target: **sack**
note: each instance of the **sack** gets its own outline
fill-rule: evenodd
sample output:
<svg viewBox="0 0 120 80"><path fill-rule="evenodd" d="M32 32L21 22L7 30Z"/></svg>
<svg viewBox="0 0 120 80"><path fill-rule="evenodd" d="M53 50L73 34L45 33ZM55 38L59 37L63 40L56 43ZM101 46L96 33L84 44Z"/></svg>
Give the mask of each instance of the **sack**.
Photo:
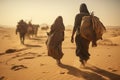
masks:
<svg viewBox="0 0 120 80"><path fill-rule="evenodd" d="M105 33L106 29L105 27L99 19L98 17L94 16L92 18L93 30L95 31L97 40L99 39L103 39L102 38L103 33Z"/></svg>
<svg viewBox="0 0 120 80"><path fill-rule="evenodd" d="M91 22L92 24L91 16L84 16L82 19L80 28L80 32L81 36L90 41L92 40L94 36L93 35L93 28Z"/></svg>
<svg viewBox="0 0 120 80"><path fill-rule="evenodd" d="M104 26L101 21L100 21L98 17L91 15L89 16L84 16L82 19L80 29L81 36L90 41L93 41L94 39L98 40L103 38L102 37L103 34L106 30Z"/></svg>

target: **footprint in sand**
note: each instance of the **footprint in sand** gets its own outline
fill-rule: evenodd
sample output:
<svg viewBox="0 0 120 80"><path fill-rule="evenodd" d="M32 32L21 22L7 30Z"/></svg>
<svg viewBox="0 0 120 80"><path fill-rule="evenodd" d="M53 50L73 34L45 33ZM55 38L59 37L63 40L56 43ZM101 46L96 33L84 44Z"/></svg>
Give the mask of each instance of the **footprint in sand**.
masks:
<svg viewBox="0 0 120 80"><path fill-rule="evenodd" d="M39 57L43 56L37 53L29 52L27 53L26 53L20 56L25 56L25 57L18 59L20 61L26 59L33 59L37 57Z"/></svg>
<svg viewBox="0 0 120 80"><path fill-rule="evenodd" d="M111 71L114 72L119 71L117 70L114 69L114 70Z"/></svg>
<svg viewBox="0 0 120 80"><path fill-rule="evenodd" d="M41 62L40 66L44 66L46 64L42 64Z"/></svg>
<svg viewBox="0 0 120 80"><path fill-rule="evenodd" d="M119 71L115 69L109 67L108 69L112 71L113 72Z"/></svg>
<svg viewBox="0 0 120 80"><path fill-rule="evenodd" d="M64 74L66 73L61 71L60 74Z"/></svg>
<svg viewBox="0 0 120 80"><path fill-rule="evenodd" d="M47 71L43 71L45 72L41 72L44 73L50 73Z"/></svg>
<svg viewBox="0 0 120 80"><path fill-rule="evenodd" d="M32 59L36 57L23 57L25 58L17 59L20 61L26 59Z"/></svg>
<svg viewBox="0 0 120 80"><path fill-rule="evenodd" d="M13 66L12 66L11 70L17 71L18 70L22 69L26 69L27 67L23 65L15 65Z"/></svg>
<svg viewBox="0 0 120 80"><path fill-rule="evenodd" d="M108 55L108 57L111 57L111 55Z"/></svg>
<svg viewBox="0 0 120 80"><path fill-rule="evenodd" d="M40 55L37 55L37 57L41 57L43 55L38 54Z"/></svg>
<svg viewBox="0 0 120 80"><path fill-rule="evenodd" d="M99 54L96 55L99 56Z"/></svg>
<svg viewBox="0 0 120 80"><path fill-rule="evenodd" d="M41 53L44 54L45 54L45 52Z"/></svg>

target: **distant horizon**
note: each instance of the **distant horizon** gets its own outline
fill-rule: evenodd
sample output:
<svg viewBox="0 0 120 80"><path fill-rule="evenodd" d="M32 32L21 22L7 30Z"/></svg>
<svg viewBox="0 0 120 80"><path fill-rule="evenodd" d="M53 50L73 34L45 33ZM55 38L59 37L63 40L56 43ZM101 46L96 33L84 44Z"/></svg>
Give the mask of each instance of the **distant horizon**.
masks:
<svg viewBox="0 0 120 80"><path fill-rule="evenodd" d="M63 23L66 25L64 26L70 25L74 25L75 17L79 12L80 5L81 3L85 3L87 5L89 12L95 11L94 12L95 16L99 17L99 18L101 21L105 26L109 25L116 26L120 26L120 18L119 16L120 12L119 7L120 0L86 0L0 0L0 12L1 10L0 17L0 24L3 25L7 25L16 26L18 21L22 19L28 22L28 21L32 20L32 23L35 24L41 24L45 23L49 25L53 24L54 20L59 16L62 16L63 18Z"/></svg>
<svg viewBox="0 0 120 80"><path fill-rule="evenodd" d="M0 24L0 27L12 28L16 28L16 26L8 25L4 25ZM108 27L113 28L120 28L120 26L110 25L104 26L107 28L110 28ZM65 27L72 27L72 29L74 25L65 25ZM44 23L42 24L38 24L41 25L46 24ZM51 25L48 24L49 28ZM42 27L44 27L43 25Z"/></svg>

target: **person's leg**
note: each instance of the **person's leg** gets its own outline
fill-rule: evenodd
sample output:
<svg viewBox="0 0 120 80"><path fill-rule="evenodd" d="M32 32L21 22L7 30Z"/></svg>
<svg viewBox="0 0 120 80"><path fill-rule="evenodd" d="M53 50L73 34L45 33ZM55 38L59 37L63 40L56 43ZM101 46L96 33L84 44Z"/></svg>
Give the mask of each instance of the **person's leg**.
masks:
<svg viewBox="0 0 120 80"><path fill-rule="evenodd" d="M75 39L76 47L76 56L80 56L81 45L80 40L80 35L76 35Z"/></svg>
<svg viewBox="0 0 120 80"><path fill-rule="evenodd" d="M86 63L89 58L90 55L88 49L89 51L89 47L90 41L87 40L81 37L80 38L81 42L80 40L81 44L81 53L83 53L79 56L81 56L81 60L80 60L83 66L85 66Z"/></svg>
<svg viewBox="0 0 120 80"><path fill-rule="evenodd" d="M23 34L23 43L24 45L25 35L25 34Z"/></svg>
<svg viewBox="0 0 120 80"><path fill-rule="evenodd" d="M22 34L20 32L19 37L20 37L20 41L22 44Z"/></svg>
<svg viewBox="0 0 120 80"><path fill-rule="evenodd" d="M78 56L82 65L85 66L86 63L89 58L90 55L88 51L89 47L90 41L89 41L85 39L79 35L76 35L75 41L76 43L76 56Z"/></svg>
<svg viewBox="0 0 120 80"><path fill-rule="evenodd" d="M61 64L61 60L63 56L62 47L62 42L60 42L58 46L58 56L59 56L57 60L56 59L57 63L57 64Z"/></svg>
<svg viewBox="0 0 120 80"><path fill-rule="evenodd" d="M97 45L96 40L93 40L92 43L92 47L97 47Z"/></svg>
<svg viewBox="0 0 120 80"><path fill-rule="evenodd" d="M82 48L82 44L80 35L76 35L75 39L76 45L76 56L80 57L79 58L79 60L83 66L85 65L84 62L84 57Z"/></svg>

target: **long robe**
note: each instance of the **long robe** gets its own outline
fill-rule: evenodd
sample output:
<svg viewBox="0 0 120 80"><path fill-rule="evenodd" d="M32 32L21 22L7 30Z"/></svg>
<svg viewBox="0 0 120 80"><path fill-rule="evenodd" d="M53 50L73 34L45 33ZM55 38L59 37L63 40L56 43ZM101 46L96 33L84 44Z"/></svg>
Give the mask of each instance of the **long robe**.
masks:
<svg viewBox="0 0 120 80"><path fill-rule="evenodd" d="M89 50L89 47L90 41L81 36L80 31L80 27L83 15L84 16L90 15L86 13L85 14L81 13L79 14L77 14L75 19L74 28L75 30L76 28L76 35L75 39L76 45L76 57L77 55L80 59L80 61L84 61L83 60L87 61L89 58L90 54L88 50Z"/></svg>
<svg viewBox="0 0 120 80"><path fill-rule="evenodd" d="M64 25L60 25L62 24L58 25L60 24L54 24L51 26L51 30L48 36L47 43L46 42L48 51L48 56L50 56L54 58L55 59L59 60L63 57L62 46L62 41L64 41L64 31L65 29Z"/></svg>

